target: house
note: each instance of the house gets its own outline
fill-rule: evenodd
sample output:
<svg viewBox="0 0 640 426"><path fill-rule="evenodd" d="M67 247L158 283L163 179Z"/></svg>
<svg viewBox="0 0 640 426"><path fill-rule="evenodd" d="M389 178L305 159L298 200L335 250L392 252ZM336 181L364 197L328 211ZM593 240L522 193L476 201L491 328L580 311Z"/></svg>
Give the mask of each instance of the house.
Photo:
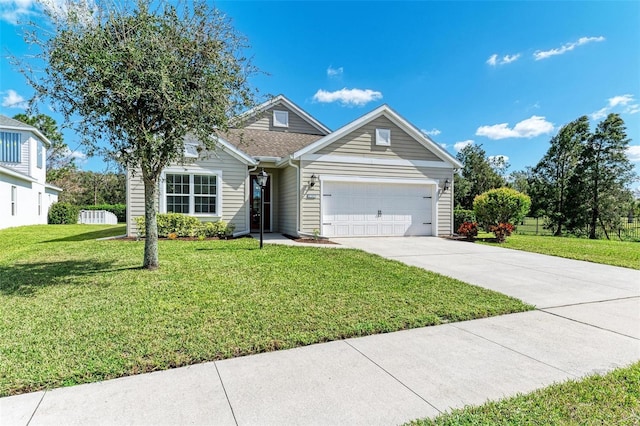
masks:
<svg viewBox="0 0 640 426"><path fill-rule="evenodd" d="M263 168L269 176L264 197L265 231L300 236L319 235L323 237L450 235L453 231L453 174L462 164L385 104L337 130L332 131L285 97L281 95L239 116L234 122L238 124L226 133L215 136L216 150L203 152L194 139L185 141L185 158L193 160L165 168L161 178L158 204L160 212L178 212L197 216L203 221L225 220L235 225L235 236L258 231L260 223L260 188L255 177ZM135 236L137 232L135 217L144 215L144 186L139 173L129 171L127 193L128 235Z"/></svg>
<svg viewBox="0 0 640 426"><path fill-rule="evenodd" d="M0 229L17 226L37 224L46 224L49 207L58 200L58 194L63 189L46 183L46 150L50 145L48 139L36 128L5 116L0 115Z"/></svg>

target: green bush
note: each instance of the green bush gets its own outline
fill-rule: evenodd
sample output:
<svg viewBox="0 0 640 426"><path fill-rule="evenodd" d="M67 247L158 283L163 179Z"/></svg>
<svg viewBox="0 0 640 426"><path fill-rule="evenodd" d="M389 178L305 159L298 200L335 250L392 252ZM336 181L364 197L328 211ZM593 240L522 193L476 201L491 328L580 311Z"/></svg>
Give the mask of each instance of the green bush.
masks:
<svg viewBox="0 0 640 426"><path fill-rule="evenodd" d="M169 213L165 214L157 214L158 237L167 237L171 234L175 234L178 237L214 237L225 238L232 235L235 226L224 221L208 222L203 223L196 217L186 215L177 213ZM145 237L145 216L135 217L139 237Z"/></svg>
<svg viewBox="0 0 640 426"><path fill-rule="evenodd" d="M126 222L126 204L102 204L100 205L87 205L79 207L82 210L103 210L108 211L116 215L118 222Z"/></svg>
<svg viewBox="0 0 640 426"><path fill-rule="evenodd" d="M458 229L463 223L468 222L472 223L477 222L475 213L473 210L469 210L458 208L454 208L454 229Z"/></svg>
<svg viewBox="0 0 640 426"><path fill-rule="evenodd" d="M48 216L48 224L77 224L78 222L79 209L78 207L68 203L62 203L58 202L51 205L49 209Z"/></svg>
<svg viewBox="0 0 640 426"><path fill-rule="evenodd" d="M511 188L504 187L490 190L475 197L473 205L475 214L478 222L482 225L485 230L489 230L490 226L495 226L501 223L509 223L513 224L521 222L529 211L531 204L530 197Z"/></svg>

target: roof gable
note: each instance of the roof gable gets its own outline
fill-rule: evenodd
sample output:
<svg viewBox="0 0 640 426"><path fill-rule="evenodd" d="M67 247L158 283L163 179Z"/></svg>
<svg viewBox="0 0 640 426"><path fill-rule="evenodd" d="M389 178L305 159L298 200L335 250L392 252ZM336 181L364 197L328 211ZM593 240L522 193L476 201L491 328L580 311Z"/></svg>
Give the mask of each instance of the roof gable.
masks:
<svg viewBox="0 0 640 426"><path fill-rule="evenodd" d="M381 106L350 123L292 154L293 159L297 159L306 154L313 154L334 142L348 135L352 132L361 127L380 117L384 117L393 123L440 159L450 164L456 168L461 168L462 164L431 139L425 135L385 104Z"/></svg>
<svg viewBox="0 0 640 426"><path fill-rule="evenodd" d="M51 147L51 142L41 132L41 131L34 127L18 120L13 119L3 115L0 115L0 129L4 129L18 131L26 131L31 132L43 141L47 147Z"/></svg>
<svg viewBox="0 0 640 426"><path fill-rule="evenodd" d="M282 95L279 95L274 98L255 107L237 117L234 121L237 123L241 123L266 112L270 109L279 105L292 112L308 125L317 131L321 135L327 135L332 131L314 118L291 101Z"/></svg>

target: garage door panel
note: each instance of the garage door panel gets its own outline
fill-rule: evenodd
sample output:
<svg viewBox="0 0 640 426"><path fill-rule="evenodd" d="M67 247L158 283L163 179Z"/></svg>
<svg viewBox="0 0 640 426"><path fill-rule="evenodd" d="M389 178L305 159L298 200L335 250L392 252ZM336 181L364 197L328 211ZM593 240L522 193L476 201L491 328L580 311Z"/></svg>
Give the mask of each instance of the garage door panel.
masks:
<svg viewBox="0 0 640 426"><path fill-rule="evenodd" d="M405 235L432 235L432 229L430 224L432 220L431 195L432 191L430 185L424 184L341 182L326 182L323 186L323 193L332 195L324 197L322 208L323 236L382 236Z"/></svg>

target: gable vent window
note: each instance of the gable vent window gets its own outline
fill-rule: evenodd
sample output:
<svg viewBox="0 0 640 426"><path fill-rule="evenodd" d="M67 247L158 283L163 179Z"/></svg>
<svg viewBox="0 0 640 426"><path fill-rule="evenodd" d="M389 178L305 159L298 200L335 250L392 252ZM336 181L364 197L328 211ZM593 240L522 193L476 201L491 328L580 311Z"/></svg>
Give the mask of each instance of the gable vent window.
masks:
<svg viewBox="0 0 640 426"><path fill-rule="evenodd" d="M0 132L0 162L16 163L20 163L21 159L21 134L12 132Z"/></svg>
<svg viewBox="0 0 640 426"><path fill-rule="evenodd" d="M273 126L276 127L289 127L288 118L288 111L282 111L274 110L273 113Z"/></svg>
<svg viewBox="0 0 640 426"><path fill-rule="evenodd" d="M43 169L44 147L42 141L38 141L37 144L37 168Z"/></svg>
<svg viewBox="0 0 640 426"><path fill-rule="evenodd" d="M390 146L391 142L391 134L390 129L378 128L377 128L375 133L376 139L376 145L383 146Z"/></svg>

